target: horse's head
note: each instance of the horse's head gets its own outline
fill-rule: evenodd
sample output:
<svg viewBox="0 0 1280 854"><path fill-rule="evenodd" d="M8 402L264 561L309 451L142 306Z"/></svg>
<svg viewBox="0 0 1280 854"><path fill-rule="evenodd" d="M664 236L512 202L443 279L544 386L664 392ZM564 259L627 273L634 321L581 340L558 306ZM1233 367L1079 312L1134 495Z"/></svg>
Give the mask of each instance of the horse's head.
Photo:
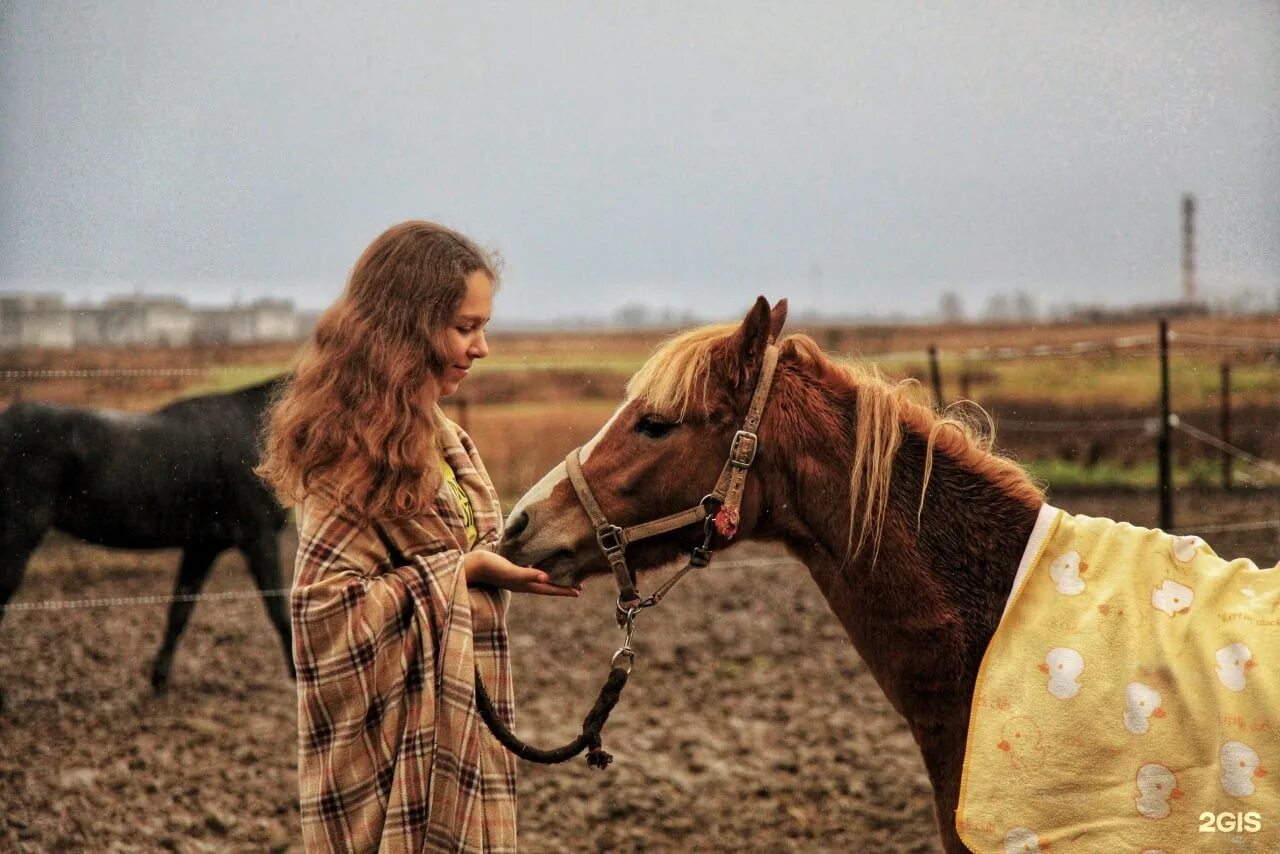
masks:
<svg viewBox="0 0 1280 854"><path fill-rule="evenodd" d="M745 421L769 343L778 337L786 315L785 299L772 308L761 296L740 325L703 327L681 335L664 344L628 383L626 400L597 434L580 451L582 474L608 522L626 528L698 506L717 484L735 436ZM610 571L591 520L571 482L567 464L562 462L521 498L509 517L502 552L514 562L541 567L558 584L572 584L587 576ZM702 543L705 531L699 523L632 543L625 552L629 566L638 572L668 563ZM751 482L757 475L748 476L737 527L739 537L749 537L754 530L760 497ZM756 468L769 457L768 436L761 437Z"/></svg>

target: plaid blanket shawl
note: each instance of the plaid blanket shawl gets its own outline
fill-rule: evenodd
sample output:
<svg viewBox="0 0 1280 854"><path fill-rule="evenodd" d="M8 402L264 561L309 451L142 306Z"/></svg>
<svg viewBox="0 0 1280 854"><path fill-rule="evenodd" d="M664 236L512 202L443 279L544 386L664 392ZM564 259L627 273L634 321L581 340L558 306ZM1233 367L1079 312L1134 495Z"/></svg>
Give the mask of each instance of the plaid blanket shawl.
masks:
<svg viewBox="0 0 1280 854"><path fill-rule="evenodd" d="M1199 850L1280 851L1280 602L1280 568L1261 569L1248 559L1222 560L1202 540L1059 511L1045 506L1028 545L1004 615L984 657L974 695L956 828L972 851L1175 852Z"/></svg>
<svg viewBox="0 0 1280 854"><path fill-rule="evenodd" d="M432 513L424 518L362 526L322 494L308 495L297 514L300 535L292 597L299 718L299 779L303 842L308 851L413 851L506 852L516 848L515 761L493 737L476 712L473 675L477 666L500 715L511 724L513 697L505 623L509 592L467 587L462 560L467 542L461 507L448 485L442 482ZM494 548L502 525L499 501L471 439L437 409L444 455L470 501L479 536L476 548Z"/></svg>

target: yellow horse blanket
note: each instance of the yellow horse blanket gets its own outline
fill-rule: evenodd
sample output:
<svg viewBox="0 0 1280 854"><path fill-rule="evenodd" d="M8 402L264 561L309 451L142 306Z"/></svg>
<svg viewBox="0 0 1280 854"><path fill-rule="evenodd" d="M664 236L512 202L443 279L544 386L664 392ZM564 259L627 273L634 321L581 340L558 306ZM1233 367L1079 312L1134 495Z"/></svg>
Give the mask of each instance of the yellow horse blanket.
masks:
<svg viewBox="0 0 1280 854"><path fill-rule="evenodd" d="M1259 569L1251 560L1220 560L1200 537L1172 535L1099 518L1072 515L1044 506L1021 563L1006 610L982 661L974 692L957 822L964 843L977 852L1253 851L1280 852L1280 568Z"/></svg>

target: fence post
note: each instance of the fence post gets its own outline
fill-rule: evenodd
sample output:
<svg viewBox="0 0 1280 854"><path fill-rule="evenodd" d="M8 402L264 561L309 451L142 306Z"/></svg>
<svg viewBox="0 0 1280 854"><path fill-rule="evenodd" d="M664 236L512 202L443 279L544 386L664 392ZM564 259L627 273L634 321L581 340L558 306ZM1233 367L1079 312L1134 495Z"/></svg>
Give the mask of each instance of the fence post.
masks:
<svg viewBox="0 0 1280 854"><path fill-rule="evenodd" d="M935 402L935 408L942 409L944 405L942 394L942 382L936 346L930 345L928 348L928 355L931 381Z"/></svg>
<svg viewBox="0 0 1280 854"><path fill-rule="evenodd" d="M1231 443L1230 421L1231 408L1230 401L1231 379L1231 368L1229 363L1223 362L1220 369L1221 380L1220 403L1220 437L1225 446ZM1221 453L1222 487L1229 492L1232 488L1232 458L1230 453L1224 448Z"/></svg>
<svg viewBox="0 0 1280 854"><path fill-rule="evenodd" d="M1159 482L1159 527L1167 531L1173 529L1172 474L1170 454L1170 391L1168 353L1168 319L1161 318L1159 322L1160 401L1160 423L1157 438L1157 447Z"/></svg>

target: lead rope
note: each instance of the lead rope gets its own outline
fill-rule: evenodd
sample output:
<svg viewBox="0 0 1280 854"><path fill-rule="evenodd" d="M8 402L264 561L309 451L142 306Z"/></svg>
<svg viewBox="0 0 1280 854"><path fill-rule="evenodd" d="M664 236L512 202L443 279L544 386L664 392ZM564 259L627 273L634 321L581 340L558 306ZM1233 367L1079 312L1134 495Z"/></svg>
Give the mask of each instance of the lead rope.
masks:
<svg viewBox="0 0 1280 854"><path fill-rule="evenodd" d="M635 618L640 609L634 608L626 612L626 635L623 646L614 653L609 674L592 707L584 719L581 734L571 742L559 748L549 749L538 748L524 742L500 719L482 682L478 667L475 674L475 696L482 719L501 744L517 757L539 764L560 764L587 749L586 761L591 768L604 769L613 762L613 756L602 749L601 731L619 699L633 665L635 656L632 644L635 628Z"/></svg>
<svg viewBox="0 0 1280 854"><path fill-rule="evenodd" d="M613 756L602 749L601 732L627 681L628 673L624 668L613 667L592 708L584 720L582 733L570 743L556 749L541 749L525 743L499 719L477 671L475 684L477 704L483 720L501 744L512 753L522 759L539 764L559 764L578 755L585 747L588 751L586 761L590 767L603 769L613 762Z"/></svg>
<svg viewBox="0 0 1280 854"><path fill-rule="evenodd" d="M602 749L601 730L619 699L635 661L633 644L636 618L644 608L655 606L691 569L707 567L712 558L711 545L715 530L713 514L704 519L704 539L702 545L694 549L689 562L655 591L632 607L623 607L621 594L617 604L618 623L626 632L623 646L616 650L611 660L610 672L583 724L582 733L571 742L559 748L549 749L537 748L521 740L498 716L484 687L478 667L475 673L475 696L482 719L501 744L517 757L539 764L560 764L588 749L586 760L590 767L602 769L613 763L613 756Z"/></svg>
<svg viewBox="0 0 1280 854"><path fill-rule="evenodd" d="M742 428L733 437L729 457L713 492L703 498L697 507L627 529L609 524L593 495L583 472L578 448L570 452L564 461L575 492L595 527L598 543L615 575L619 588L617 615L619 626L626 628L625 644L614 653L609 675L583 725L582 733L566 746L549 750L537 748L522 741L498 718L477 669L475 676L476 701L483 720L501 744L516 756L539 764L559 764L588 748L588 766L603 769L612 763L612 756L601 748L601 732L627 681L635 656L632 646L636 617L643 608L655 606L690 569L708 567L712 557L711 544L716 532L731 540L737 532L739 512L747 473L759 447L757 432L780 352L771 340L764 352L762 370ZM705 523L703 545L695 548L688 563L649 597L640 598L625 559L625 547L630 540L640 539L699 522ZM619 659L626 659L625 667L619 666Z"/></svg>

